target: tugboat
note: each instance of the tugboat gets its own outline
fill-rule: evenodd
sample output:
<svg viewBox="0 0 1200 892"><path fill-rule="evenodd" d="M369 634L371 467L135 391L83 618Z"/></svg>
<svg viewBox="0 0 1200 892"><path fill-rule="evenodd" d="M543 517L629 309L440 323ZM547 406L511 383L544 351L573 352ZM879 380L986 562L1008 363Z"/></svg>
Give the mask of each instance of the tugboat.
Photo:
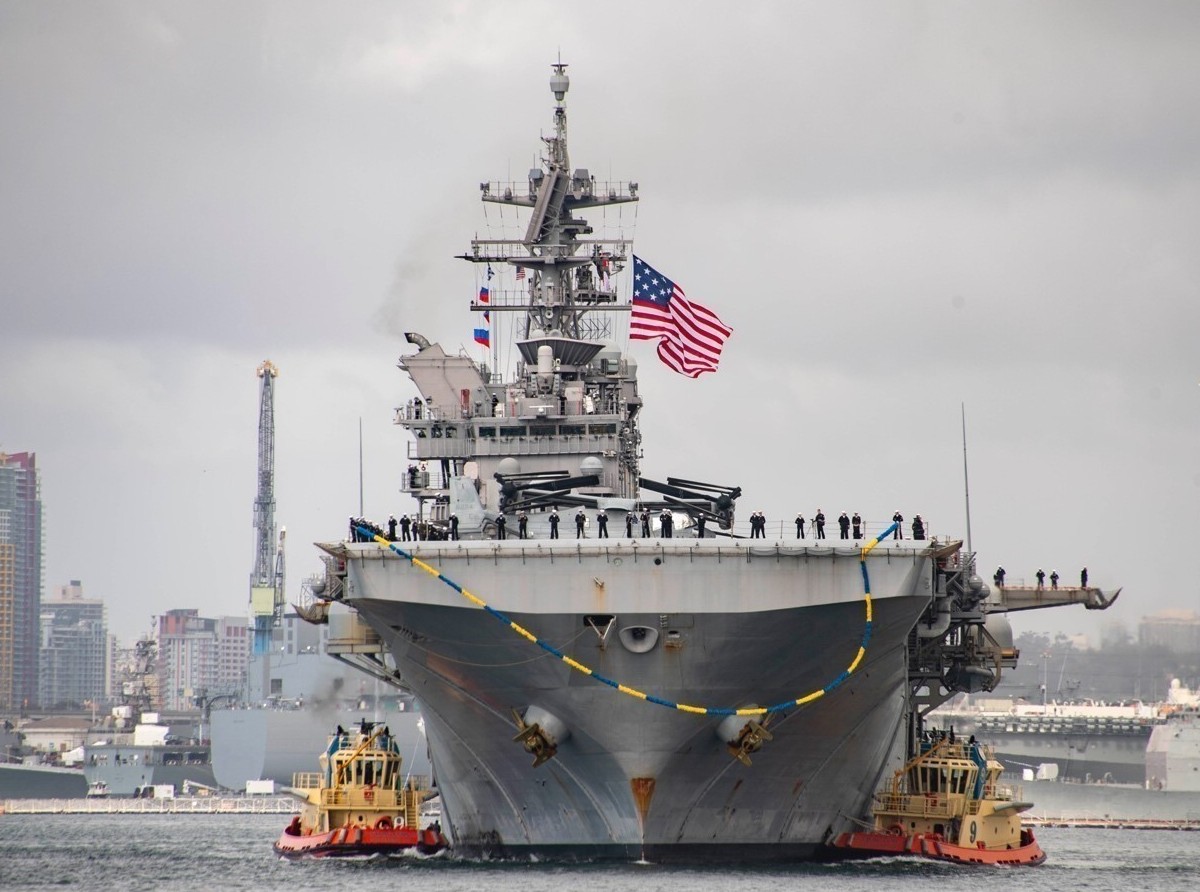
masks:
<svg viewBox="0 0 1200 892"><path fill-rule="evenodd" d="M919 743L920 753L896 773L889 787L874 796L874 826L869 831L841 833L832 844L847 856L911 855L966 864L1029 866L1041 864L1046 857L1030 829L1022 826L1018 815L1032 807L1032 803L1018 801L1013 789L998 782L1004 766L995 759L991 749L976 742L973 737L965 741L933 731Z"/></svg>
<svg viewBox="0 0 1200 892"><path fill-rule="evenodd" d="M386 726L363 720L355 734L338 727L320 758L320 772L296 773L291 791L306 800L301 814L295 816L274 844L275 853L288 858L311 858L392 855L413 851L430 856L448 847L438 822L422 829L419 825L419 808L430 792L427 783L417 778L403 779L400 771L402 762L398 745Z"/></svg>

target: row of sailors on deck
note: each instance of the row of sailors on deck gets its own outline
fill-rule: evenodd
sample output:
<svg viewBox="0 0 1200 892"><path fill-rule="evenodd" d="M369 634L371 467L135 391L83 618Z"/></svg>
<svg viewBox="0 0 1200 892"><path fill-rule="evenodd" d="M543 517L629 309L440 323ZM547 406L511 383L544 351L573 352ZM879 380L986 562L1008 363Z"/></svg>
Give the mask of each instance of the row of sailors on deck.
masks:
<svg viewBox="0 0 1200 892"><path fill-rule="evenodd" d="M651 512L643 507L640 512L628 511L625 518L625 533L627 538L636 538L639 528L642 537L652 537ZM669 509L664 508L659 515L660 537L673 538L674 516ZM576 538L586 538L587 515L581 507L574 515ZM558 540L561 518L555 507L548 516L549 538ZM607 512L601 509L596 516L597 538L609 538ZM517 514L518 538L528 539L528 514L520 510ZM507 539L507 517L502 513L495 518L496 539ZM702 515L698 520L696 528L698 537L703 537L705 520Z"/></svg>
<svg viewBox="0 0 1200 892"><path fill-rule="evenodd" d="M1001 565L995 573L993 579L997 587L1004 587L1005 583L1006 571ZM1042 590L1045 586L1046 574L1040 567L1035 574L1037 581L1037 588ZM1080 588L1088 589L1088 571L1085 566L1080 573ZM1060 577L1056 570L1052 570L1049 577L1052 589L1058 589Z"/></svg>
<svg viewBox="0 0 1200 892"><path fill-rule="evenodd" d="M445 524L438 525L406 515L388 517L386 536L387 541L459 539L459 522L456 515L450 514ZM643 507L638 511L628 511L625 516L625 537L632 538L653 536L651 511ZM350 538L354 541L372 541L375 536L385 537L384 531L368 519L351 517L350 522ZM863 535L863 522L857 511L851 518L843 511L838 519L841 539L861 539ZM658 515L660 538L672 538L674 534L674 514L665 507ZM751 538L766 538L766 518L762 511L754 511L750 517ZM814 538L825 539L826 517L819 507L810 526ZM911 529L913 540L925 540L927 527L919 514L912 519ZM596 516L596 537L609 538L607 513L602 509ZM576 538L586 538L587 515L581 507L575 515ZM556 507L548 516L550 539L559 539L560 516ZM517 538L529 538L527 512L517 511ZM508 517L502 513L494 521L496 539L507 539ZM892 517L896 525L893 531L893 539L903 539L902 518L899 511ZM806 520L801 513L795 519L797 538L805 538ZM696 517L695 534L697 538L704 538L706 518L701 514Z"/></svg>
<svg viewBox="0 0 1200 892"><path fill-rule="evenodd" d="M841 539L846 540L852 538L856 540L863 538L863 520L857 511L850 517L843 510L837 519ZM818 508L810 527L815 539L826 539L825 531L826 517L821 508ZM918 513L911 522L912 539L923 541L926 537L927 524ZM903 539L903 516L898 509L891 518L895 525L892 532L892 539ZM752 515L752 538L765 538L763 531L765 521L760 512L756 512L759 518L757 530ZM796 538L804 538L806 520L802 513L795 516Z"/></svg>
<svg viewBox="0 0 1200 892"><path fill-rule="evenodd" d="M439 525L402 514L399 520L393 515L389 516L386 535L377 524L364 518L351 517L349 523L349 532L351 541L358 542L374 541L375 536L386 538L389 542L404 541L459 539L459 521L456 515L450 514L445 525Z"/></svg>

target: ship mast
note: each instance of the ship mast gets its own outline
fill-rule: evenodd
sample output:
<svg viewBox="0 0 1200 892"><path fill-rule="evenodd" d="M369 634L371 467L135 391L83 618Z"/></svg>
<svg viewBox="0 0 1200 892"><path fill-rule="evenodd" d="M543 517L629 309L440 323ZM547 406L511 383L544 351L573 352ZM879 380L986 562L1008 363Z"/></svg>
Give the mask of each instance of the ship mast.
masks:
<svg viewBox="0 0 1200 892"><path fill-rule="evenodd" d="M402 356L399 364L417 386L420 396L397 410L396 420L413 434L403 488L421 504L420 532L450 535L450 518L461 537L490 537L499 514L523 515L534 529L545 526L547 514L561 506L617 511L633 511L639 493L641 446L636 360L615 344L618 314L629 312L630 303L618 301L617 276L627 263L633 242L622 232L594 231L583 212L638 202L636 182L598 182L585 167L573 168L568 146L567 65L559 61L552 66L553 130L542 136L539 162L522 181L481 182L481 201L509 207L525 222L498 238L474 238L460 258L487 268L486 283L469 309L488 315L496 330L511 335L512 343L491 343L497 351L516 347L515 365L500 373L463 355L452 356L415 331L405 334L418 353ZM514 324L500 325L506 312Z"/></svg>
<svg viewBox="0 0 1200 892"><path fill-rule="evenodd" d="M530 340L545 332L575 340L590 340L611 333L601 320L584 320L590 310L627 311L628 306L618 306L615 290L610 287L610 276L623 268L630 239L586 239L594 231L587 221L575 216L574 211L638 201L636 182L599 184L586 168L571 170L568 147L566 97L570 85L565 63L554 63L550 86L555 99L553 135L542 137L545 149L541 167L530 169L525 190L515 183L480 183L484 202L530 208L531 214L523 239L473 239L470 253L459 256L474 263L503 264L524 268L529 275L526 293L511 301L496 301L471 307L477 311L524 313L523 337ZM570 358L556 355L564 363Z"/></svg>

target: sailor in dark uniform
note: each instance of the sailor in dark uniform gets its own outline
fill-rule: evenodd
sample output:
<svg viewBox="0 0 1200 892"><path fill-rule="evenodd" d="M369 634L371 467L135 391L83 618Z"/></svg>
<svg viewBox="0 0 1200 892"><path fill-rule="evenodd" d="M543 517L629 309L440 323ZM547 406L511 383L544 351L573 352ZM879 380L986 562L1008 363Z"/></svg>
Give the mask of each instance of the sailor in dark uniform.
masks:
<svg viewBox="0 0 1200 892"><path fill-rule="evenodd" d="M858 512L855 512L851 518L852 528L852 535L855 540L862 538L862 521Z"/></svg>
<svg viewBox="0 0 1200 892"><path fill-rule="evenodd" d="M892 519L896 525L893 535L893 539L903 539L902 528L903 521L904 519L901 513L897 510L894 514Z"/></svg>
<svg viewBox="0 0 1200 892"><path fill-rule="evenodd" d="M697 538L705 538L705 530L706 520L705 516L702 514L698 516L696 526L696 532Z"/></svg>
<svg viewBox="0 0 1200 892"><path fill-rule="evenodd" d="M506 539L506 520L505 515L502 513L497 516L495 523L497 530L497 539L502 540Z"/></svg>
<svg viewBox="0 0 1200 892"><path fill-rule="evenodd" d="M586 516L582 508L580 508L575 517L576 528L577 534L577 538L584 538L584 529L586 521Z"/></svg>
<svg viewBox="0 0 1200 892"><path fill-rule="evenodd" d="M1086 567L1081 569L1080 580L1080 584L1081 588L1088 588L1088 571Z"/></svg>
<svg viewBox="0 0 1200 892"><path fill-rule="evenodd" d="M598 538L608 538L607 523L607 516L605 511L601 510L597 516Z"/></svg>
<svg viewBox="0 0 1200 892"><path fill-rule="evenodd" d="M627 538L633 538L634 536L633 530L634 526L634 512L631 510L626 513L625 521L626 533Z"/></svg>
<svg viewBox="0 0 1200 892"><path fill-rule="evenodd" d="M388 532L387 536L388 540L393 542L396 541L396 535L397 521L394 515L390 515L387 524Z"/></svg>
<svg viewBox="0 0 1200 892"><path fill-rule="evenodd" d="M527 539L527 532L528 516L523 510L518 513L518 519L519 539Z"/></svg>
<svg viewBox="0 0 1200 892"><path fill-rule="evenodd" d="M825 516L819 507L814 519L814 525L816 529L816 539L825 539L824 527L825 525Z"/></svg>
<svg viewBox="0 0 1200 892"><path fill-rule="evenodd" d="M550 539L559 539L558 527L560 518L556 508L551 511L549 516L550 534Z"/></svg>
<svg viewBox="0 0 1200 892"><path fill-rule="evenodd" d="M401 531L401 537L402 541L411 541L410 530L412 523L410 517L407 515L403 515L400 519L399 523Z"/></svg>
<svg viewBox="0 0 1200 892"><path fill-rule="evenodd" d="M796 538L800 539L804 537L805 518L802 514L798 514L795 519L796 529Z"/></svg>
<svg viewBox="0 0 1200 892"><path fill-rule="evenodd" d="M664 508L660 514L660 520L661 538L673 538L673 517L669 509Z"/></svg>
<svg viewBox="0 0 1200 892"><path fill-rule="evenodd" d="M840 515L838 519L840 534L840 539L844 540L849 539L849 535L850 519L844 510Z"/></svg>
<svg viewBox="0 0 1200 892"><path fill-rule="evenodd" d="M459 528L459 520L456 514L451 514L449 518L449 524L450 540L459 540L458 526Z"/></svg>
<svg viewBox="0 0 1200 892"><path fill-rule="evenodd" d="M1051 587L1053 590L1058 588L1059 575L1056 570L1052 570L1050 575Z"/></svg>
<svg viewBox="0 0 1200 892"><path fill-rule="evenodd" d="M640 513L640 519L642 531L641 535L648 538L651 534L650 519L650 515L649 510L643 507Z"/></svg>
<svg viewBox="0 0 1200 892"><path fill-rule="evenodd" d="M925 540L925 528L924 523L920 515L916 514L912 522L912 534L914 540Z"/></svg>
<svg viewBox="0 0 1200 892"><path fill-rule="evenodd" d="M1039 568L1036 573L1037 583L1037 588L1044 588L1044 584L1045 574L1043 570Z"/></svg>
<svg viewBox="0 0 1200 892"><path fill-rule="evenodd" d="M1003 587L1006 573L1005 569L1001 566L999 566L994 575L994 581L997 587Z"/></svg>

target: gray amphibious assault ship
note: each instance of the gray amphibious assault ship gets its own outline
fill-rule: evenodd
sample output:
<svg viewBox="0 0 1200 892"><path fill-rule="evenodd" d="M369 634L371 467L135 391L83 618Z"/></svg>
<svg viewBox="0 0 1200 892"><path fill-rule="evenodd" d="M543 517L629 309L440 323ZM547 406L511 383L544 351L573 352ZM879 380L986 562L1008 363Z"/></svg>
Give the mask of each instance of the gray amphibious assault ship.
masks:
<svg viewBox="0 0 1200 892"><path fill-rule="evenodd" d="M352 609L333 611L329 650L416 696L422 708L445 827L457 852L472 855L644 858L657 861L808 859L826 854L826 843L867 814L873 792L914 746L922 714L958 690L986 690L1017 657L1001 610L1073 602L1107 606L1098 589L1065 589L1009 605L979 579L959 541L891 539L884 529L868 531L866 541L744 539L734 533L737 486L641 477L637 365L612 336L630 303L617 292L631 244L625 238L599 239L579 212L637 201L637 183L603 184L568 161L565 66L553 65L554 130L543 138L543 162L522 184L482 183L482 200L529 215L523 238L475 240L465 258L487 273L476 309L510 325L518 357L511 377L410 333L416 351L399 359L421 395L397 410L396 421L412 434L403 486L417 501L412 541L391 542L368 524L353 521L350 540L322 545L327 571L319 595ZM611 538L597 538L599 512L605 511ZM575 539L575 515L586 515L587 535ZM562 516L563 538L551 538L551 516ZM633 537L625 534L627 513L636 512ZM644 510L653 530L641 536Z"/></svg>

